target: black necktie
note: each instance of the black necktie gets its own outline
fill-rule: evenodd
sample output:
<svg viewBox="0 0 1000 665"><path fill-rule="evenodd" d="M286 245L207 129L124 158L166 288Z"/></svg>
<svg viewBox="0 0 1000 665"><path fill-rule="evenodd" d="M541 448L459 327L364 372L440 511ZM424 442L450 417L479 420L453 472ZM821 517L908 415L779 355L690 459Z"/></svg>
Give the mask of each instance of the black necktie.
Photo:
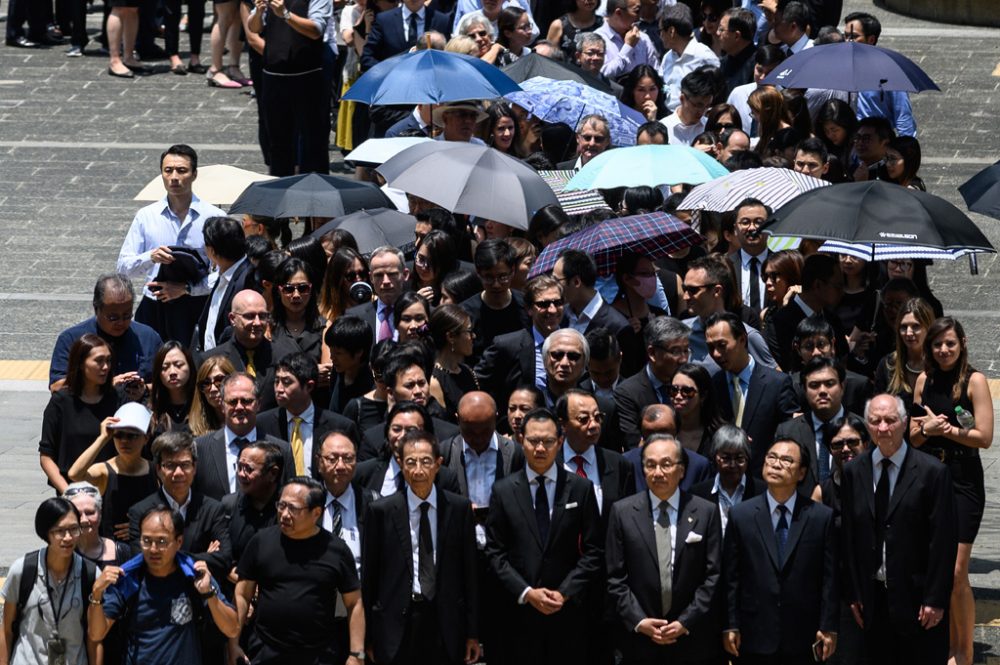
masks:
<svg viewBox="0 0 1000 665"><path fill-rule="evenodd" d="M335 498L332 502L333 511L332 524L332 533L340 538L342 529L342 508L340 503Z"/></svg>
<svg viewBox="0 0 1000 665"><path fill-rule="evenodd" d="M234 443L241 452L249 443L250 443L248 439L244 437L238 437L234 439Z"/></svg>
<svg viewBox="0 0 1000 665"><path fill-rule="evenodd" d="M875 498L876 547L878 554L876 572L881 566L886 528L886 524L890 495L889 471L892 464L891 460L884 457L881 461L882 472L876 487Z"/></svg>
<svg viewBox="0 0 1000 665"><path fill-rule="evenodd" d="M662 384L657 390L658 396L661 404L672 405L672 401L669 394L668 390L668 386L666 384Z"/></svg>
<svg viewBox="0 0 1000 665"><path fill-rule="evenodd" d="M418 577L421 593L428 600L433 599L435 591L435 569L433 555L433 542L428 511L431 503L425 501L420 504L420 514L418 545Z"/></svg>
<svg viewBox="0 0 1000 665"><path fill-rule="evenodd" d="M401 471L396 473L395 482L396 488L398 492L402 492L405 486L404 483L404 479L403 475Z"/></svg>
<svg viewBox="0 0 1000 665"><path fill-rule="evenodd" d="M415 13L411 13L408 20L408 36L407 43L410 47L416 45L418 36L417 33L418 28L417 27L418 15Z"/></svg>
<svg viewBox="0 0 1000 665"><path fill-rule="evenodd" d="M535 497L535 515L540 536L544 547L547 542L550 526L550 519L548 498L545 489L545 483L546 479L543 475L537 477L538 486Z"/></svg>
<svg viewBox="0 0 1000 665"><path fill-rule="evenodd" d="M785 558L785 547L787 543L789 527L787 516L788 509L784 504L779 504L778 509L780 514L775 533L779 560L779 565L783 565Z"/></svg>
<svg viewBox="0 0 1000 665"><path fill-rule="evenodd" d="M749 263L749 278L750 282L749 289L749 306L754 309L760 311L761 305L759 278L759 260L755 257L751 257Z"/></svg>

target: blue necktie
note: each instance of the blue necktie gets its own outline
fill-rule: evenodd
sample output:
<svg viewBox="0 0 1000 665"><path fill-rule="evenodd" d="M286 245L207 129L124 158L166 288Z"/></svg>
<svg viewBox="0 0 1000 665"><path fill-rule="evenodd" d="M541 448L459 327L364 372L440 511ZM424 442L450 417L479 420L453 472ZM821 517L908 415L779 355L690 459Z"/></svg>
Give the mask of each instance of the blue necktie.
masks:
<svg viewBox="0 0 1000 665"><path fill-rule="evenodd" d="M824 434L825 422L816 431L815 439L816 437L818 460L818 483L826 480L830 475L830 455L825 443L825 438Z"/></svg>
<svg viewBox="0 0 1000 665"><path fill-rule="evenodd" d="M787 519L788 508L784 504L779 504L778 509L780 514L775 533L779 560L779 564L783 565L785 558L785 548L787 543L789 527Z"/></svg>
<svg viewBox="0 0 1000 665"><path fill-rule="evenodd" d="M418 35L417 33L418 29L417 21L419 16L415 13L411 13L408 20L408 31L409 33L407 43L409 46L413 46L417 43Z"/></svg>
<svg viewBox="0 0 1000 665"><path fill-rule="evenodd" d="M547 494L545 490L545 483L546 479L543 475L537 477L538 486L535 497L535 512L536 520L540 536L544 547L547 542L550 528L550 523L549 504Z"/></svg>

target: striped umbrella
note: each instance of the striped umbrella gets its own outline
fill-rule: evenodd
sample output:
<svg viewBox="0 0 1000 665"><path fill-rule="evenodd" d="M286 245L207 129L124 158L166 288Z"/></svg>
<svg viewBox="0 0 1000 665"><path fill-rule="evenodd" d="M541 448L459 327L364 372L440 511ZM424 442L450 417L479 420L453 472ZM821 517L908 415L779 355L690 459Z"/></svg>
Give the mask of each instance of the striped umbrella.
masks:
<svg viewBox="0 0 1000 665"><path fill-rule="evenodd" d="M774 211L800 194L813 189L830 185L831 183L788 169L772 167L762 167L736 171L697 186L691 190L678 206L678 210L704 210L718 212L727 212L733 210L742 201L747 198L757 198Z"/></svg>
<svg viewBox="0 0 1000 665"><path fill-rule="evenodd" d="M976 253L988 253L984 250L967 248L951 249L893 244L880 244L852 243L833 240L827 240L819 247L818 251L852 256L867 261L883 261L905 259L955 260L963 256Z"/></svg>
<svg viewBox="0 0 1000 665"><path fill-rule="evenodd" d="M585 213L595 209L609 207L599 192L593 190L565 191L565 187L575 174L574 170L557 170L549 171L543 170L538 173L552 189L556 196L560 205L566 213L571 215Z"/></svg>
<svg viewBox="0 0 1000 665"><path fill-rule="evenodd" d="M584 251L594 257L600 275L606 276L614 273L618 258L626 252L634 252L653 260L664 257L694 245L702 243L704 239L686 223L667 213L656 212L625 217L609 219L565 237L547 246L535 262L528 276L530 278L551 271L563 250L576 249Z"/></svg>

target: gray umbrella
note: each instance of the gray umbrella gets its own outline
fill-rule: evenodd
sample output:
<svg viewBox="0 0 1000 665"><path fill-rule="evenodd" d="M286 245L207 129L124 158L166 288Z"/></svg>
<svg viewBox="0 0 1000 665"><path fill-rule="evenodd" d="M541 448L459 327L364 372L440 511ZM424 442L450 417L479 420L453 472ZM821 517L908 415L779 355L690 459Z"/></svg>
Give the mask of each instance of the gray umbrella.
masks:
<svg viewBox="0 0 1000 665"><path fill-rule="evenodd" d="M486 146L462 142L432 141L413 146L401 152L376 170L386 178L388 185L432 202L450 211L503 223L516 228L526 230L530 219L537 210L546 205L559 203L552 190L536 172L521 161Z"/></svg>
<svg viewBox="0 0 1000 665"><path fill-rule="evenodd" d="M387 245L397 247L406 252L414 244L416 219L412 216L393 209L381 208L360 211L341 217L326 223L309 235L319 238L337 227L348 231L354 236L361 254L369 254L376 248Z"/></svg>

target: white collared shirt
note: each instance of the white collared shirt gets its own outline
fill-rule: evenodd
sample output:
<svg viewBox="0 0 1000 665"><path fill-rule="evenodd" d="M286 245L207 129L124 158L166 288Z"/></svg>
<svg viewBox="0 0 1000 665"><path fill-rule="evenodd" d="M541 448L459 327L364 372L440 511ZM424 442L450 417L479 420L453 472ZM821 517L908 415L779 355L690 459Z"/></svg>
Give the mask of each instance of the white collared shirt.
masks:
<svg viewBox="0 0 1000 665"><path fill-rule="evenodd" d="M401 473L401 469L398 464L395 457L393 455L389 460L389 466L386 472L382 487L379 494L383 497L389 496L397 492L397 486L396 481L397 475Z"/></svg>
<svg viewBox="0 0 1000 665"><path fill-rule="evenodd" d="M766 493L771 519L773 529L776 530L780 519L780 512L777 507L781 505L773 496L769 490ZM786 519L790 528L796 500L796 493L793 493L789 499L783 504L788 510Z"/></svg>
<svg viewBox="0 0 1000 665"><path fill-rule="evenodd" d="M760 254L755 257L740 249L742 297L745 303L750 304L750 259L755 258L758 260L758 273L759 295L761 306L763 306L766 298L766 286L764 282L763 267L764 263L769 255L769 251L765 248Z"/></svg>
<svg viewBox="0 0 1000 665"><path fill-rule="evenodd" d="M720 514L722 532L725 533L726 528L728 521L728 513L732 507L742 502L746 486L746 473L742 476L739 484L731 496L723 488L721 481L721 475L716 473L713 487L710 493L718 495L718 506Z"/></svg>
<svg viewBox="0 0 1000 665"><path fill-rule="evenodd" d="M340 536L352 553L357 571L360 577L361 571L361 547L356 505L353 487L349 485L343 494L336 498L330 491L326 491L326 502L322 520L322 527L328 531L333 532L333 503L335 499L340 505L341 523L341 531Z"/></svg>
<svg viewBox="0 0 1000 665"><path fill-rule="evenodd" d="M226 463L229 485L229 491L234 492L237 490L236 467L241 450L239 446L235 443L236 439L240 437L234 433L225 425L223 431L225 440L226 458ZM257 440L256 428L255 428L242 437L251 443Z"/></svg>
<svg viewBox="0 0 1000 665"><path fill-rule="evenodd" d="M585 334L587 327L597 314L604 302L599 292L595 292L594 296L583 309L579 315L576 315L570 306L566 309L568 316L570 327L576 330L582 334Z"/></svg>
<svg viewBox="0 0 1000 665"><path fill-rule="evenodd" d="M601 511L603 493L601 487L601 482L597 467L597 463L596 452L593 445L579 455L584 459L584 471L588 480L593 484L599 512ZM562 451L564 463L564 467L568 473L576 474L577 465L573 458L579 454L571 448L568 442L564 442Z"/></svg>
<svg viewBox="0 0 1000 665"><path fill-rule="evenodd" d="M294 423L293 419L296 417L303 418L299 428L303 443L303 459L305 471L307 475L311 473L312 467L313 437L315 414L315 409L314 404L310 401L306 409L300 414L293 414L286 409L286 414L287 430L290 442L294 428Z"/></svg>
<svg viewBox="0 0 1000 665"><path fill-rule="evenodd" d="M203 350L207 351L215 348L217 344L215 337L215 330L220 312L222 301L234 274L238 268L246 260L244 256L222 273L215 273L215 285L211 296L204 334L204 341ZM211 274L208 280L212 280Z"/></svg>
<svg viewBox="0 0 1000 665"><path fill-rule="evenodd" d="M404 37L409 43L410 39L409 30L410 28L409 19L413 12L403 4L402 9L403 27ZM417 38L424 34L425 30L425 10L422 6L416 13L417 17Z"/></svg>
<svg viewBox="0 0 1000 665"><path fill-rule="evenodd" d="M680 492L678 488L671 497L667 499L667 512L670 522L671 556L671 565L675 562L676 546L677 522L679 514L679 498ZM658 511L661 501L651 490L647 490L651 504L654 527L659 517Z"/></svg>
<svg viewBox="0 0 1000 665"><path fill-rule="evenodd" d="M720 60L711 48L702 43L692 36L681 55L669 48L657 67L664 81L664 88L665 104L669 110L674 111L680 105L681 82L685 75L704 65L720 66Z"/></svg>
<svg viewBox="0 0 1000 665"><path fill-rule="evenodd" d="M551 518L554 505L555 495L555 487L557 480L557 472L556 465L554 464L543 474L546 479L545 484L545 488L548 501L549 514ZM539 475L529 467L525 468L530 490L533 508L535 504L535 496L537 491L538 483L537 479Z"/></svg>
<svg viewBox="0 0 1000 665"><path fill-rule="evenodd" d="M422 593L419 580L419 545L421 510L421 506L425 501L431 505L428 511L428 518L430 525L434 560L436 564L437 534L437 499L436 488L432 485L431 491L426 499L419 499L407 485L406 491L409 519L409 523L413 572L412 583L412 592L416 594Z"/></svg>
<svg viewBox="0 0 1000 665"><path fill-rule="evenodd" d="M183 504L178 504L168 492L164 491L162 492L167 501L168 504L172 510L176 510L183 516L186 521L187 517L187 510L192 498L192 490L189 489L186 499Z"/></svg>

